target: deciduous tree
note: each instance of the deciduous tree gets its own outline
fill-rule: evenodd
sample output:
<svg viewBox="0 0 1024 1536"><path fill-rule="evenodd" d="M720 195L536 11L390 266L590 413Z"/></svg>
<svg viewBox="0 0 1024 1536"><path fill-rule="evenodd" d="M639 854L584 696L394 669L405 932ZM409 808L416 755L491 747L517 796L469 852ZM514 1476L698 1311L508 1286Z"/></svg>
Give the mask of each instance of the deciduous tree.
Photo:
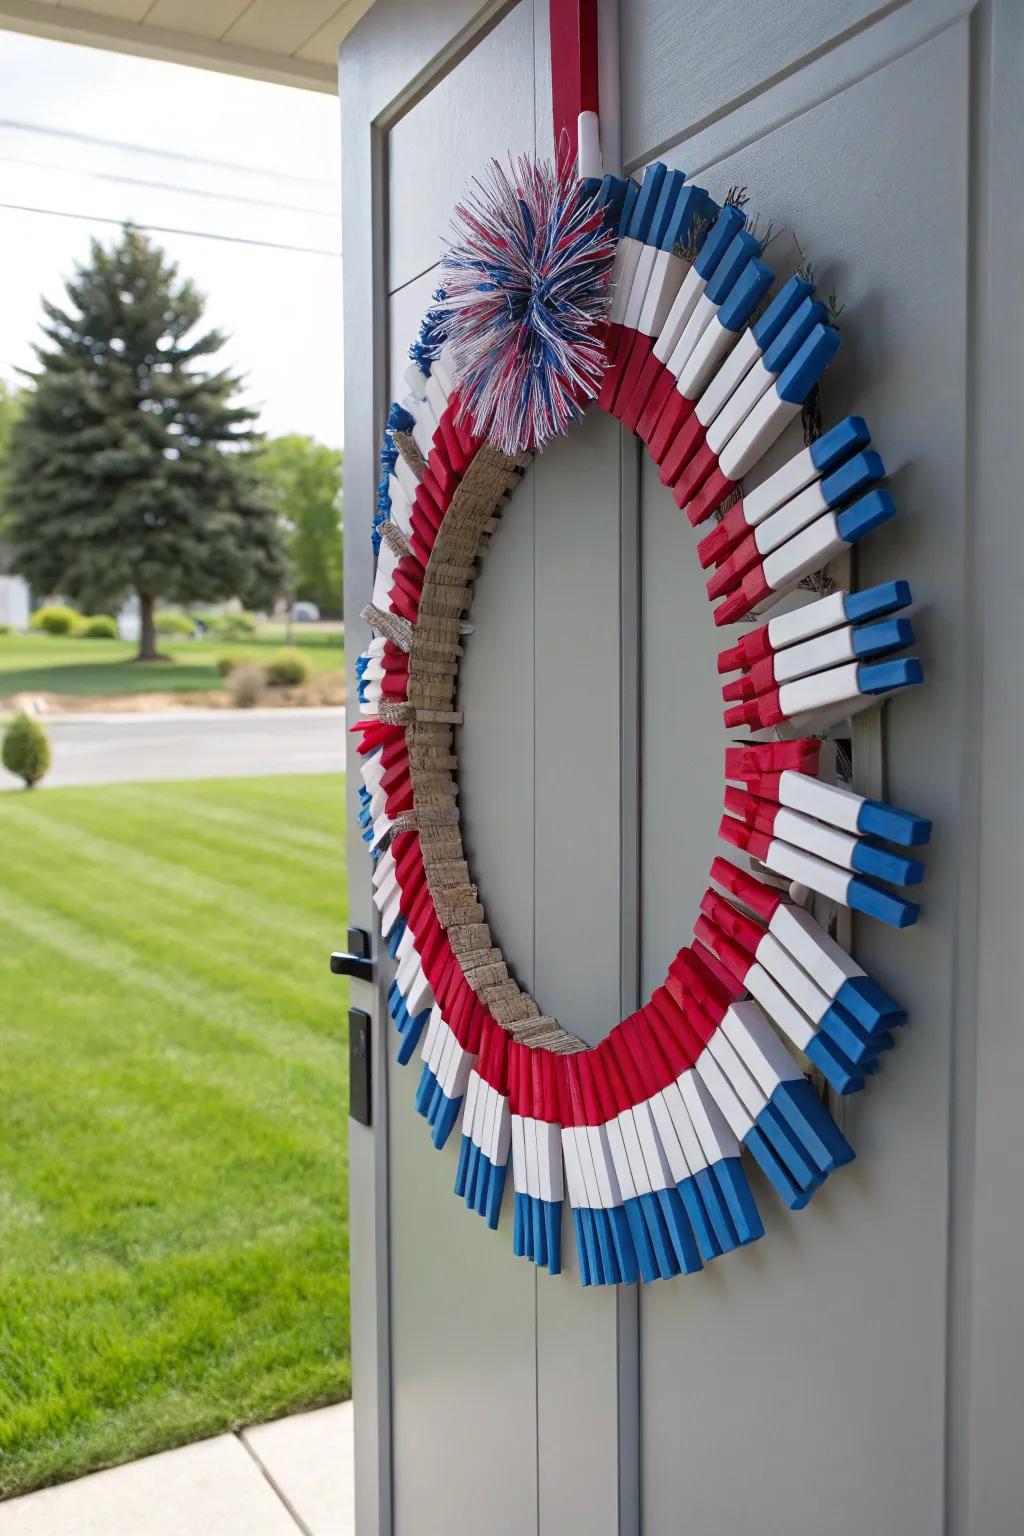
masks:
<svg viewBox="0 0 1024 1536"><path fill-rule="evenodd" d="M342 588L343 549L342 538L342 453L304 435L289 434L267 440L258 458L258 467L282 522L288 555L292 566L295 597L315 602L326 616L341 616L343 603Z"/></svg>

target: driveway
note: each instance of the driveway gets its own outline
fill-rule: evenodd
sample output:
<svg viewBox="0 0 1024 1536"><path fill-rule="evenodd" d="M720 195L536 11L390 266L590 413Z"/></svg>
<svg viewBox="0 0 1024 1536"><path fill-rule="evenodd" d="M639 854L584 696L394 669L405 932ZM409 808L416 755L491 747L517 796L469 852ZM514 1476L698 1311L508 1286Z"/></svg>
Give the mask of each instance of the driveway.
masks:
<svg viewBox="0 0 1024 1536"><path fill-rule="evenodd" d="M226 710L182 709L154 714L117 714L52 717L43 721L50 736L53 762L43 785L51 787L151 780L327 772L345 768L345 710L333 708ZM20 782L0 767L0 788L17 788Z"/></svg>

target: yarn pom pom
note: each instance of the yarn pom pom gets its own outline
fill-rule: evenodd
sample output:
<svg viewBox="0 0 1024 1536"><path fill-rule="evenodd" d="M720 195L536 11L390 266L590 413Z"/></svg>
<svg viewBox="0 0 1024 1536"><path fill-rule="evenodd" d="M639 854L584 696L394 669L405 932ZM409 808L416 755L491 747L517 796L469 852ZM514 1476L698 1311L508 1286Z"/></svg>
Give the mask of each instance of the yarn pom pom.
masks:
<svg viewBox="0 0 1024 1536"><path fill-rule="evenodd" d="M462 403L462 419L468 419L475 433L510 455L536 450L563 433L597 394L606 363L602 331L608 312L615 239L589 195L568 168L558 170L523 155L505 167L495 160L457 209L453 221L455 234L442 261L443 300L439 306Z"/></svg>

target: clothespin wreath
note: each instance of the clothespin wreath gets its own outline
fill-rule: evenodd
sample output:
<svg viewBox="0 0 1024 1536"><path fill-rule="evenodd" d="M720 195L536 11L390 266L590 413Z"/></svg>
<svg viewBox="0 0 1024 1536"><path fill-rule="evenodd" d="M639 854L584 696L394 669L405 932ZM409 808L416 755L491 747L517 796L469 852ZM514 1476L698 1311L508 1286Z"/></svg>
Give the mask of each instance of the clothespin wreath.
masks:
<svg viewBox="0 0 1024 1536"><path fill-rule="evenodd" d="M812 598L748 629L719 655L727 727L758 735L727 748L721 839L736 858L715 857L693 929L650 999L592 1049L562 1027L515 981L493 933L464 852L458 814L458 676L477 567L526 463L596 402L639 436L694 528L715 626L764 610L896 514L866 422L848 415L758 482L757 466L815 389L841 341L808 276L775 274L736 200L718 206L707 191L657 163L639 181L601 174L594 0L551 0L557 162L492 163L457 209L436 295L411 352L406 397L388 412L373 533L377 564L366 619L375 636L356 665L362 783L359 818L373 863L373 897L395 972L387 999L401 1063L421 1059L415 1102L438 1148L461 1129L454 1191L494 1229L510 1202L513 1253L560 1273L563 1201L568 1197L583 1285L626 1283L693 1272L765 1231L746 1173L751 1159L787 1208L797 1210L855 1154L810 1080L814 1068L837 1096L862 1090L907 1016L805 906L812 892L898 929L915 922L927 818L862 796L820 774L821 737L793 726L824 727L923 678L910 621L911 586L903 579Z"/></svg>

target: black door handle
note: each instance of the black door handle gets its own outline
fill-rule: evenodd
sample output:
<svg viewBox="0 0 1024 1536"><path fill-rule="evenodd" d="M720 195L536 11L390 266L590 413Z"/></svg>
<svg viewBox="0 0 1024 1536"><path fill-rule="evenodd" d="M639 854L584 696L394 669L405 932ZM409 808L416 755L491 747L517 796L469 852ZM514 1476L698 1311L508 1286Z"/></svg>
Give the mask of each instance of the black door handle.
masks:
<svg viewBox="0 0 1024 1536"><path fill-rule="evenodd" d="M348 928L348 952L333 952L330 957L330 969L332 974L349 976L359 980L370 982L374 981L374 963L371 953L370 935L364 930L357 928Z"/></svg>

